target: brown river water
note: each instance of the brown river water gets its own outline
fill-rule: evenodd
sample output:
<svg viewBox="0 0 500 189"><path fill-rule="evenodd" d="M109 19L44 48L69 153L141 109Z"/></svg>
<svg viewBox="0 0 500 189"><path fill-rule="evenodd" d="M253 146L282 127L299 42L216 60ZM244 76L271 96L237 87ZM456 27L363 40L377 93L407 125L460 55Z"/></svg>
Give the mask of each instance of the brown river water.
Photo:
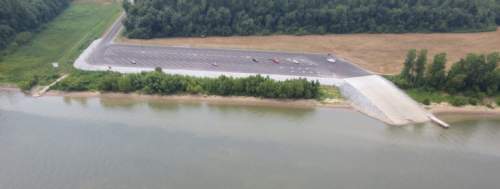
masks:
<svg viewBox="0 0 500 189"><path fill-rule="evenodd" d="M500 118L457 115L441 116L453 126L448 130L428 124L399 127L387 126L378 121L348 109L261 107L234 105L220 105L125 98L89 98L53 97L31 98L17 92L0 92L0 189L161 189L165 188L184 189L230 189L262 189L283 188L324 189L328 188L413 189L429 188L438 189L500 189Z"/></svg>

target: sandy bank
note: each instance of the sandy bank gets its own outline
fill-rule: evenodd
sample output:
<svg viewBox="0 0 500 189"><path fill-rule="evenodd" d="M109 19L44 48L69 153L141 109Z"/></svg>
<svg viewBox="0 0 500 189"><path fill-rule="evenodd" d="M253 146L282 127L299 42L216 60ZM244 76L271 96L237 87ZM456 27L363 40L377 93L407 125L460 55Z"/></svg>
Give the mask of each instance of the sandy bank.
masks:
<svg viewBox="0 0 500 189"><path fill-rule="evenodd" d="M126 94L124 93L110 93L88 92L72 92L50 91L45 96L58 96L80 98L92 98L96 97L105 98L138 100L160 100L176 102L201 102L210 104L231 105L258 106L286 107L297 108L313 108L317 107L330 108L351 108L348 102L341 100L327 100L322 102L315 100L289 100L267 99L252 97L230 96L226 97L222 96L187 95L170 95L166 96L154 95L147 95L135 93Z"/></svg>
<svg viewBox="0 0 500 189"><path fill-rule="evenodd" d="M425 108L434 114L441 115L448 115L452 114L454 115L465 114L470 115L489 116L500 116L500 108L498 107L494 109L489 108L484 106L471 106L455 107L450 105L446 103L441 103L443 104L434 104L429 106L425 106Z"/></svg>
<svg viewBox="0 0 500 189"><path fill-rule="evenodd" d="M2 91L17 92L21 92L21 90L17 87L14 85L0 84L0 92Z"/></svg>
<svg viewBox="0 0 500 189"><path fill-rule="evenodd" d="M201 102L210 104L233 105L256 106L293 107L291 108L313 108L317 107L324 108L352 108L348 102L343 100L328 100L321 102L314 100L286 100L266 99L251 97L233 97L213 96L191 95L174 95L170 96L150 95L146 95L134 93L130 94L118 93L81 92L49 91L45 96L57 96L77 98L95 98L100 97L105 98L109 98L137 100L163 100L167 101L188 103L191 102ZM455 115L460 114L486 116L500 116L500 108L493 109L483 106L471 106L455 107L445 103L440 104L435 104L424 107L433 114L442 115ZM8 86L2 85L0 88L0 92L4 91L13 92L20 92L20 90L13 86Z"/></svg>
<svg viewBox="0 0 500 189"><path fill-rule="evenodd" d="M7 89L5 90L10 89L18 89L18 88L15 84L7 83L0 83L0 89Z"/></svg>

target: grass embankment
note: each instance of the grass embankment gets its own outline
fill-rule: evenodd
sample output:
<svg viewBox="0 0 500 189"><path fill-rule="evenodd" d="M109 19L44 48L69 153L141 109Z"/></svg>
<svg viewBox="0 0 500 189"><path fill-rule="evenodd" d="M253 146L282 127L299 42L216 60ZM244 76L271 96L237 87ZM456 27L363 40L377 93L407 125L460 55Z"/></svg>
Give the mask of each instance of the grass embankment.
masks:
<svg viewBox="0 0 500 189"><path fill-rule="evenodd" d="M51 22L44 26L41 31L34 36L31 41L12 52L0 58L0 83L18 84L22 87L29 87L36 84L45 85L53 81L60 75L73 71L72 65L74 61L85 48L94 40L100 37L112 22L118 17L121 10L120 3L109 0L77 0L71 4L69 8ZM53 61L59 63L59 68L52 68Z"/></svg>
<svg viewBox="0 0 500 189"><path fill-rule="evenodd" d="M491 52L500 51L500 30L492 32L474 33L447 33L425 34L358 34L324 35L290 36L286 35L266 36L230 37L186 38L173 38L146 40L133 40L122 37L118 40L125 43L150 44L159 45L182 46L218 48L230 48L285 51L299 52L334 53L362 67L375 72L383 74L398 74L402 67L406 52L410 49L428 49L430 57L442 52L448 52L448 58L449 62L456 62L467 54L472 53L481 54Z"/></svg>

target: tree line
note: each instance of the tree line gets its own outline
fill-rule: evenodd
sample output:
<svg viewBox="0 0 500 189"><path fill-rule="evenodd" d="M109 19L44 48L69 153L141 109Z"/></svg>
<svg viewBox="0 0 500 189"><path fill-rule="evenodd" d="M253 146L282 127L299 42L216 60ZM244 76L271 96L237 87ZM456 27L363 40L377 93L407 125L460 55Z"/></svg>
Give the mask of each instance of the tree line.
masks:
<svg viewBox="0 0 500 189"><path fill-rule="evenodd" d="M496 10L495 8L496 16L496 21L497 25L500 25L500 0L496 0Z"/></svg>
<svg viewBox="0 0 500 189"><path fill-rule="evenodd" d="M127 37L136 38L145 38L183 36L211 36L285 34L310 34L374 32L378 33L387 32L395 33L408 32L439 32L484 31L496 29L496 22L500 14L498 10L500 0L353 0L136 0L134 5L124 1L124 8L127 14L127 18L124 22Z"/></svg>
<svg viewBox="0 0 500 189"><path fill-rule="evenodd" d="M258 75L244 78L236 78L221 76L218 78L201 78L186 76L164 74L159 70L154 72L145 72L138 74L123 74L107 72L77 72L73 74L53 87L53 89L65 91L86 91L119 92L129 93L132 92L139 92L147 94L172 95L173 94L199 94L229 96L248 96L268 98L287 99L315 99L320 97L320 83L316 81L308 81L304 79L298 79L282 81L276 81L269 78Z"/></svg>
<svg viewBox="0 0 500 189"><path fill-rule="evenodd" d="M0 50L6 48L11 42L24 43L28 41L31 36L31 32L35 31L43 24L51 20L60 13L63 9L67 7L72 0L0 0Z"/></svg>
<svg viewBox="0 0 500 189"><path fill-rule="evenodd" d="M402 71L399 75L391 78L399 87L406 89L421 89L427 91L443 91L450 94L468 97L472 97L479 100L489 96L498 96L500 93L500 70L498 67L500 60L500 53L480 54L469 54L454 64L448 70L446 65L447 61L447 57L446 53L442 53L435 55L432 62L428 62L427 50L423 49L419 51L412 49L407 54Z"/></svg>

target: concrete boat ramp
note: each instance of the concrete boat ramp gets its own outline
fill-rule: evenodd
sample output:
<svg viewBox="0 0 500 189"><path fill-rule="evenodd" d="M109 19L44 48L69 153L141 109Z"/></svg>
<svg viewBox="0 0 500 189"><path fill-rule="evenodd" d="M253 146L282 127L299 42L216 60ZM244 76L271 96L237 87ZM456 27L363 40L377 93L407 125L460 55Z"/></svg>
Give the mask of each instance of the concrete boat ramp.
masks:
<svg viewBox="0 0 500 189"><path fill-rule="evenodd" d="M344 79L345 82L340 86L343 95L347 97L355 108L364 113L392 125L402 125L414 123L421 123L431 121L429 116L430 114L417 103L402 91L391 83L391 82L377 75L371 75L362 77L348 78Z"/></svg>

